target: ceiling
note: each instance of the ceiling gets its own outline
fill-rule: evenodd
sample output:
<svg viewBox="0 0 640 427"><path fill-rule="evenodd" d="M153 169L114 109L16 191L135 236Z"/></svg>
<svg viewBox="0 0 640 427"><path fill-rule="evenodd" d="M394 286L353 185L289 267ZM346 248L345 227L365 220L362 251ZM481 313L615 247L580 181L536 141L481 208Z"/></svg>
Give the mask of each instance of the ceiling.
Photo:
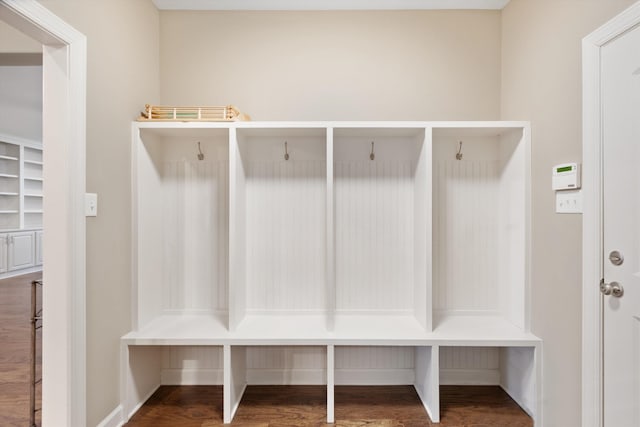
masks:
<svg viewBox="0 0 640 427"><path fill-rule="evenodd" d="M502 10L510 0L153 0L157 8L161 10L424 10L447 9Z"/></svg>

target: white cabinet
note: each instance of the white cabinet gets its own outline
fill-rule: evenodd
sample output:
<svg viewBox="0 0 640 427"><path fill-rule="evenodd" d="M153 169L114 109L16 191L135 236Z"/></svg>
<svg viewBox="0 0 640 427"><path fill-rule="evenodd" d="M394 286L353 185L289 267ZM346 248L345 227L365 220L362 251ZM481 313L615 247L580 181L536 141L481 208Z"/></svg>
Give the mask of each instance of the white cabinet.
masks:
<svg viewBox="0 0 640 427"><path fill-rule="evenodd" d="M0 233L0 278L40 270L42 263L42 231L37 229L42 228L43 210L43 149L39 142L26 140L6 135L0 135Z"/></svg>
<svg viewBox="0 0 640 427"><path fill-rule="evenodd" d="M9 242L8 234L0 234L0 273L6 273L8 270L8 240Z"/></svg>
<svg viewBox="0 0 640 427"><path fill-rule="evenodd" d="M0 278L8 277L12 276L41 270L41 253L41 248L42 230L25 230L0 233Z"/></svg>
<svg viewBox="0 0 640 427"><path fill-rule="evenodd" d="M132 331L123 337L123 407L128 415L161 383L217 381L225 386L224 419L230 423L246 386L279 378L286 383L327 384L327 421L334 422L334 384L413 384L433 421L439 421L439 384L500 384L539 423L541 399L540 340L529 332L530 164L529 124L525 122L308 122L144 123L133 124L133 243L134 287ZM194 361L205 370L177 372L181 359ZM198 161L198 143L206 158Z"/></svg>
<svg viewBox="0 0 640 427"><path fill-rule="evenodd" d="M36 247L35 256L35 264L38 265L43 265L43 230L39 230L35 232L35 249Z"/></svg>
<svg viewBox="0 0 640 427"><path fill-rule="evenodd" d="M27 232L19 232L7 234L8 244L8 271L19 270L35 266L35 234L32 230Z"/></svg>

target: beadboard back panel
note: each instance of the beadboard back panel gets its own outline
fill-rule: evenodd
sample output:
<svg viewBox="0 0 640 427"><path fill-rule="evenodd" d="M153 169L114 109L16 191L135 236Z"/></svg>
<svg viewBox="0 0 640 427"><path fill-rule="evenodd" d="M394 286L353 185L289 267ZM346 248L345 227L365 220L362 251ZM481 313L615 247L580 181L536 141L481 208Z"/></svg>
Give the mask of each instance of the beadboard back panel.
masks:
<svg viewBox="0 0 640 427"><path fill-rule="evenodd" d="M528 280L528 265L525 238L529 221L525 205L528 195L526 177L528 173L527 148L522 130L488 130L474 133L466 130L457 135L455 129L434 130L433 152L433 306L436 317L444 315L496 315L523 329L528 317L524 303ZM462 155L461 159L455 158L458 153Z"/></svg>
<svg viewBox="0 0 640 427"><path fill-rule="evenodd" d="M433 305L436 312L472 314L498 312L498 249L499 211L498 202L499 182L497 146L493 141L464 138L463 147L463 159L457 161L455 156L460 142L454 139L434 141L433 192L433 222L434 270Z"/></svg>
<svg viewBox="0 0 640 427"><path fill-rule="evenodd" d="M441 384L455 385L500 385L500 348L492 347L440 347L440 380Z"/></svg>
<svg viewBox="0 0 640 427"><path fill-rule="evenodd" d="M415 314L415 282L416 278L415 259L416 239L426 242L426 235L416 234L415 214L416 210L416 197L426 198L426 193L420 194L415 183L417 164L425 158L421 154L424 141L424 129L388 130L384 133L377 130L354 132L347 129L334 130L335 265L336 313L388 313ZM421 316L425 317L425 300L421 306ZM423 287L427 280L422 280Z"/></svg>
<svg viewBox="0 0 640 427"><path fill-rule="evenodd" d="M407 347L365 346L361 347L353 346L335 346L335 385L400 385L413 384L415 379L415 347Z"/></svg>
<svg viewBox="0 0 640 427"><path fill-rule="evenodd" d="M223 312L228 309L228 211L229 203L228 130L214 129L196 133L192 131L157 134L148 129L140 133L141 143L133 154L139 170L134 184L137 209L136 223L138 231L137 264L138 271L137 320L140 326L155 317L164 314ZM198 141L205 157L198 161Z"/></svg>
<svg viewBox="0 0 640 427"><path fill-rule="evenodd" d="M213 347L197 346L171 346L162 349L162 361L161 384L166 385L218 385L223 383L223 350L222 346Z"/></svg>
<svg viewBox="0 0 640 427"><path fill-rule="evenodd" d="M289 347L281 346L262 346L260 347L247 347L247 360L246 364L248 384L279 385L306 384L327 384L327 346L293 346Z"/></svg>
<svg viewBox="0 0 640 427"><path fill-rule="evenodd" d="M228 240L228 168L226 160L170 160L163 163L163 173L166 189L164 193L164 207L161 213L166 235L164 250L163 308L165 312L186 312L216 310L225 312L227 308Z"/></svg>
<svg viewBox="0 0 640 427"><path fill-rule="evenodd" d="M326 137L323 133L307 135L238 134L245 171L246 229L246 313L305 312L326 312L326 168Z"/></svg>
<svg viewBox="0 0 640 427"><path fill-rule="evenodd" d="M248 346L246 350L246 380L248 384L262 385L327 384L327 348L323 346ZM413 384L416 366L416 348L392 346L336 346L335 351L335 380L337 385L398 384ZM223 347L187 346L173 346L162 348L162 360L161 383L165 385L207 385L222 384L223 374ZM457 385L473 384L488 385L501 385L501 349L493 347L440 347L440 375L442 384Z"/></svg>

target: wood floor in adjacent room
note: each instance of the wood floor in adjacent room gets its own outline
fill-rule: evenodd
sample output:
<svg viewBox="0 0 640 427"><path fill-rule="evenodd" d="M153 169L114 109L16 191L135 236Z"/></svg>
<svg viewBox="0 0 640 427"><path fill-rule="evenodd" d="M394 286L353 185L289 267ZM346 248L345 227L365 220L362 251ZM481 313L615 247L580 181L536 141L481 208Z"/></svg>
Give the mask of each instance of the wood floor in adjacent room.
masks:
<svg viewBox="0 0 640 427"><path fill-rule="evenodd" d="M531 427L534 423L511 398L499 387L487 386L441 386L441 424L432 424L412 386L336 386L335 391L335 426L354 427L411 427L426 426L455 427ZM326 423L326 389L322 386L248 386L232 424L239 427L265 427L332 426ZM222 386L162 386L124 427L207 427L222 425Z"/></svg>
<svg viewBox="0 0 640 427"><path fill-rule="evenodd" d="M30 414L29 400L30 392L30 362L31 313L31 282L42 277L42 273L34 273L0 280L0 427L28 427ZM38 379L40 374L41 359L37 357L37 374ZM36 402L36 407L40 408L40 398ZM39 426L39 413L35 420ZM36 391L40 394L40 386Z"/></svg>

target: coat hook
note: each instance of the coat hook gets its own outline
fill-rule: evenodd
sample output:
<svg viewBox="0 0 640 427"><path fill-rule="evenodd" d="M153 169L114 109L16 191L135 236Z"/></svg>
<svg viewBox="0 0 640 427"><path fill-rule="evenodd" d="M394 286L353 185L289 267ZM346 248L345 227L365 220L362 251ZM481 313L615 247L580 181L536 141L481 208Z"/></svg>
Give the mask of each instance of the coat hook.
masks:
<svg viewBox="0 0 640 427"><path fill-rule="evenodd" d="M372 141L371 144L371 152L369 157L372 162L375 158L374 147L374 141Z"/></svg>
<svg viewBox="0 0 640 427"><path fill-rule="evenodd" d="M200 141L197 142L198 148L198 152L197 157L200 161L204 160L204 154L201 149L201 145Z"/></svg>
<svg viewBox="0 0 640 427"><path fill-rule="evenodd" d="M459 141L459 147L458 151L455 156L457 160L462 160L463 156L462 150L462 146L463 142L461 141Z"/></svg>
<svg viewBox="0 0 640 427"><path fill-rule="evenodd" d="M288 147L287 141L285 141L284 144L285 151L284 158L285 160L289 160Z"/></svg>

